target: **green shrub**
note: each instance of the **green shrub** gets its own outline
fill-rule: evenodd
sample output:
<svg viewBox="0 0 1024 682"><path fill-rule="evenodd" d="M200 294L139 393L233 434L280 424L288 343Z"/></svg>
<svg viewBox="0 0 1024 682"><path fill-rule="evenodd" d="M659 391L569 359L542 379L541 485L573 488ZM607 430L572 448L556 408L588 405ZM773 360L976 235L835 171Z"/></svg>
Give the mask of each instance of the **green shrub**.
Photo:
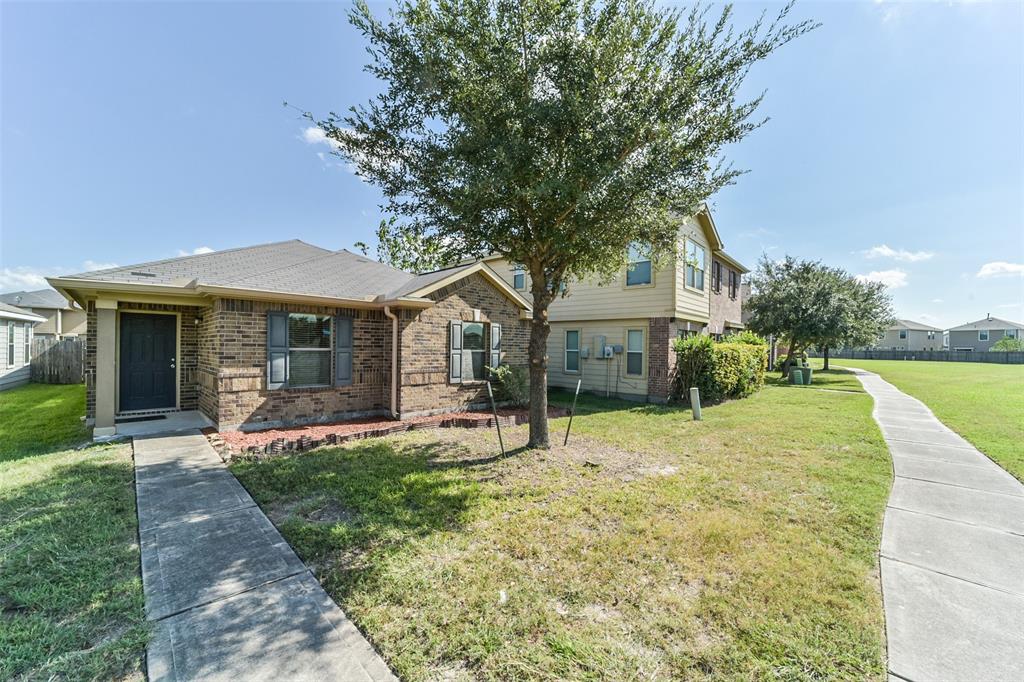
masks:
<svg viewBox="0 0 1024 682"><path fill-rule="evenodd" d="M742 330L731 334L722 339L724 343L740 343L758 346L768 346L767 340L754 332L747 330Z"/></svg>
<svg viewBox="0 0 1024 682"><path fill-rule="evenodd" d="M1011 337L1004 337L995 343L989 350L992 351L1024 351L1024 339L1019 339Z"/></svg>
<svg viewBox="0 0 1024 682"><path fill-rule="evenodd" d="M529 376L526 368L502 364L496 369L488 368L490 372L498 381L500 399L506 400L516 407L526 407L529 403Z"/></svg>
<svg viewBox="0 0 1024 682"><path fill-rule="evenodd" d="M703 335L675 341L674 347L677 357L676 367L672 385L672 398L688 404L690 387L697 386L703 403L714 403L727 399L745 397L760 389L763 385L768 355L767 345L745 341L741 342L725 341L716 343L708 336Z"/></svg>

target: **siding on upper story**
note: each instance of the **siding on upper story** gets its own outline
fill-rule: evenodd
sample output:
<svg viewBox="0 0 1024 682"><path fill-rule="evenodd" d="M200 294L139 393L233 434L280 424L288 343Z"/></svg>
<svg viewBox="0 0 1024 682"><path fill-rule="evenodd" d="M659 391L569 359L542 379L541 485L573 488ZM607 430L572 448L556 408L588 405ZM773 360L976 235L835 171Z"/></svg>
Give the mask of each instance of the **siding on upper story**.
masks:
<svg viewBox="0 0 1024 682"><path fill-rule="evenodd" d="M86 334L86 314L84 310L59 310L52 308L33 308L29 311L46 318L45 321L37 324L34 330L35 336L48 335L56 335L58 331L57 319L59 311L61 317L60 336L77 336Z"/></svg>
<svg viewBox="0 0 1024 682"><path fill-rule="evenodd" d="M1013 329L1001 329L979 330L972 330L949 331L949 350L954 350L958 348L969 349L978 352L988 351L994 344L1005 337L1018 338L1024 337L1024 331ZM982 340L979 335L983 331L988 331L988 340Z"/></svg>
<svg viewBox="0 0 1024 682"><path fill-rule="evenodd" d="M899 338L900 329L891 329L886 331L875 347L882 349L915 351L926 350L943 350L943 332L938 330L931 332L923 330L906 329L906 339ZM929 339L929 332L934 336Z"/></svg>
<svg viewBox="0 0 1024 682"><path fill-rule="evenodd" d="M705 274L703 291L686 286L684 259L674 256L667 258L661 267L654 270L651 285L625 286L626 272L625 268L610 282L601 285L596 276L592 280L570 283L566 297L554 299L549 310L550 322L582 320L610 320L658 317L675 317L706 325L709 319L710 272L712 252L703 230L695 219L687 218L680 227L679 254L685 253L686 241L693 240L705 249ZM514 267L504 258L487 259L487 265L514 287ZM530 277L526 273L521 293L530 301Z"/></svg>

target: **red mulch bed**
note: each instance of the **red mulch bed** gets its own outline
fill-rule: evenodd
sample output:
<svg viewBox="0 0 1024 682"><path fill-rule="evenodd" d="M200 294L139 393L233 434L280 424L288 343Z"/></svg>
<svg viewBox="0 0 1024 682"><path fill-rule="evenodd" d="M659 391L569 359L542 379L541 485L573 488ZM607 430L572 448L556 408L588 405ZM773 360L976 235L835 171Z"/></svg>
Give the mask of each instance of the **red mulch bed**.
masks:
<svg viewBox="0 0 1024 682"><path fill-rule="evenodd" d="M333 445L356 439L371 438L417 429L442 428L489 428L494 426L494 417L491 412L479 411L466 411L414 418L402 421L385 418L370 418L330 423L248 432L237 431L223 432L204 431L214 446L225 456L239 454L268 454L306 450L327 445ZM511 426L525 423L529 420L526 410L500 409L498 413L502 426ZM569 412L563 408L549 408L548 413L551 418L566 416Z"/></svg>

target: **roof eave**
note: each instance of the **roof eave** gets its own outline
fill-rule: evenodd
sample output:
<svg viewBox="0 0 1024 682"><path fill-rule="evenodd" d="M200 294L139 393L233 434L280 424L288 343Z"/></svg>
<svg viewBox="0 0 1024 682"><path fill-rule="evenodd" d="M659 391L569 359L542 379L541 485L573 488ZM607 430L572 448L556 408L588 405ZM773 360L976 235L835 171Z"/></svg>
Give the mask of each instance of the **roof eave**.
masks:
<svg viewBox="0 0 1024 682"><path fill-rule="evenodd" d="M294 292L286 292L246 288L241 288L203 284L199 284L194 287L196 291L206 295L224 298L236 298L250 300L265 300L286 302L307 303L335 307L358 308L376 308L380 305L375 297L350 298L344 297L335 297Z"/></svg>
<svg viewBox="0 0 1024 682"><path fill-rule="evenodd" d="M532 306L524 297L482 261L478 261L471 265L455 270L451 275L431 283L405 295L411 298L422 298L457 281L476 273L480 274L520 307L521 310L527 311L532 314Z"/></svg>
<svg viewBox="0 0 1024 682"><path fill-rule="evenodd" d="M38 323L45 322L47 318L28 312L17 312L2 310L0 310L0 318L7 319L11 319L20 321Z"/></svg>

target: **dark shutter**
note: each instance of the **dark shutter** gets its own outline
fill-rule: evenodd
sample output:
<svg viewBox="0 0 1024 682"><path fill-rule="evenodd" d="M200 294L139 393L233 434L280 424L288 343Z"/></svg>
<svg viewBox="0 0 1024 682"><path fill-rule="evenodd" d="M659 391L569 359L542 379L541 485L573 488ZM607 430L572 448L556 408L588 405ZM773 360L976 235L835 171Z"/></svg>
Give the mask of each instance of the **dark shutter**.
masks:
<svg viewBox="0 0 1024 682"><path fill-rule="evenodd" d="M267 383L268 389L276 389L285 386L287 382L288 345L288 314L281 312L269 312L267 316Z"/></svg>
<svg viewBox="0 0 1024 682"><path fill-rule="evenodd" d="M335 385L352 385L352 357L353 343L352 339L353 327L353 319L348 317L337 316L335 326L335 351L336 355L335 368Z"/></svg>
<svg viewBox="0 0 1024 682"><path fill-rule="evenodd" d="M490 367L497 369L501 362L501 325L496 323L491 323L490 328Z"/></svg>
<svg viewBox="0 0 1024 682"><path fill-rule="evenodd" d="M450 321L450 328L449 376L450 383L461 383L462 379L462 324L458 321Z"/></svg>

